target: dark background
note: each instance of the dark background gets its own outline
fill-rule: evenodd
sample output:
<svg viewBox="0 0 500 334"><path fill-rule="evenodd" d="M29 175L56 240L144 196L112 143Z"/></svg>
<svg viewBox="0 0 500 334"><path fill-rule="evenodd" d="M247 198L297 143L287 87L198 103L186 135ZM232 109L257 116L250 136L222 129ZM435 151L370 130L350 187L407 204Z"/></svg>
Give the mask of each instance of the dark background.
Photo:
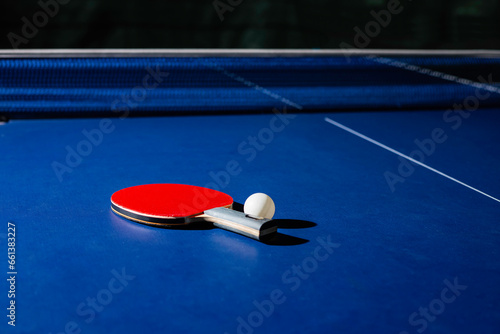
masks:
<svg viewBox="0 0 500 334"><path fill-rule="evenodd" d="M387 7L387 1L377 0L351 0L331 1L325 0L291 1L245 0L224 13L222 22L214 7L213 0L194 1L110 0L70 0L67 4L59 5L58 13L42 26L34 36L19 44L19 48L269 48L337 48L343 42L353 45L354 32L353 28L357 26L364 30L365 24L373 19L370 14L371 9L378 11ZM369 42L368 48L484 49L500 49L500 5L496 0L470 1L401 0L402 12L392 17L391 23ZM9 49L13 47L8 37L9 32L22 36L23 16L32 22L34 15L42 9L36 0L4 0L0 6L0 48ZM53 2L57 0L42 0L42 2ZM221 0L224 4L229 0Z"/></svg>

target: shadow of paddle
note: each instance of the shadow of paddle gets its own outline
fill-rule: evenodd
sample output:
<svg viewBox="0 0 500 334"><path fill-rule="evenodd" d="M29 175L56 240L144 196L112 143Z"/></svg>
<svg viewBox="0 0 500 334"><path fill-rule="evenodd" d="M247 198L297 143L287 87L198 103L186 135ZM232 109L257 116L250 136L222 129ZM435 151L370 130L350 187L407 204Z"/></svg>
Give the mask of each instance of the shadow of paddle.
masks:
<svg viewBox="0 0 500 334"><path fill-rule="evenodd" d="M278 246L291 246L304 244L310 241L309 240L284 234L277 232L272 236L259 241L267 245ZM176 230L210 230L216 228L213 224L205 222L200 220L201 221L194 221L188 224L171 225L153 224L145 224L138 222L134 222L140 225L163 229ZM297 229L314 227L318 224L309 221L292 219L274 219L274 221L277 225L278 229ZM110 213L113 217L113 220L126 221L131 224L131 221L116 215L110 209ZM233 209L237 211L243 212L243 204L235 202L233 204ZM0 233L0 239L2 236Z"/></svg>
<svg viewBox="0 0 500 334"><path fill-rule="evenodd" d="M280 246L291 246L304 244L310 241L309 240L280 233L279 232L271 237L262 240L260 241L267 245ZM277 224L278 229L294 229L309 228L317 226L317 224L313 222L303 220L289 219L276 219L272 220ZM233 209L237 211L244 212L244 205L235 201L233 204Z"/></svg>
<svg viewBox="0 0 500 334"><path fill-rule="evenodd" d="M170 225L149 225L157 228L175 230L209 230L217 228L213 225L213 224L201 221L194 221L188 224Z"/></svg>
<svg viewBox="0 0 500 334"><path fill-rule="evenodd" d="M278 228L285 229L294 229L309 228L317 226L317 224L313 222L303 220L289 219L275 219L276 225L277 223Z"/></svg>
<svg viewBox="0 0 500 334"><path fill-rule="evenodd" d="M267 245L278 246L293 246L307 243L309 240L292 236L284 234L278 232L272 237L268 239L261 240L261 242Z"/></svg>

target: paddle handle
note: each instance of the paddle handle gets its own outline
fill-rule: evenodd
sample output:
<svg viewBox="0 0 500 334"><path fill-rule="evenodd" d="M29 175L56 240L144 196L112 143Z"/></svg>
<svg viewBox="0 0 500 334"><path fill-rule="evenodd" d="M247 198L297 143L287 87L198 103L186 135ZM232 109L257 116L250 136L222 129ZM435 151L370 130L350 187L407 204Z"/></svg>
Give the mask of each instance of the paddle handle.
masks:
<svg viewBox="0 0 500 334"><path fill-rule="evenodd" d="M217 227L243 235L258 240L263 240L272 237L277 231L277 225L273 220L267 219L256 219L246 216L245 213L226 208L221 207L205 211L202 218L213 223Z"/></svg>

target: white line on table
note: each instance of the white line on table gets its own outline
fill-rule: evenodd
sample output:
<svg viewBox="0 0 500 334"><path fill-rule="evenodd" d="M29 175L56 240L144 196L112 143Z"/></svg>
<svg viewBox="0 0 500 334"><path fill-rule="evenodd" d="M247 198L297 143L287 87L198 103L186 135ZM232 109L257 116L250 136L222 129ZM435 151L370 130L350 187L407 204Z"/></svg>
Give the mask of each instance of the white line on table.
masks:
<svg viewBox="0 0 500 334"><path fill-rule="evenodd" d="M388 58L375 56L369 56L365 58L379 63L421 74L442 79L448 81L467 86L473 87L477 89L483 89L492 92L500 94L500 88L486 83L481 83L460 77L454 75L448 74L427 68L422 67L404 62L400 60L396 60Z"/></svg>
<svg viewBox="0 0 500 334"><path fill-rule="evenodd" d="M498 202L500 202L500 200L460 181L427 165L406 155L383 144L354 130L335 121L325 116L325 121L361 138L389 151L406 159L412 162L436 173L470 189L477 192Z"/></svg>
<svg viewBox="0 0 500 334"><path fill-rule="evenodd" d="M226 76L245 85L250 88L254 89L259 92L283 103L289 106L291 106L301 111L303 108L301 105L297 104L290 100L283 97L278 94L274 93L263 87L232 72L225 70L224 68L213 62L208 63L215 69L221 72Z"/></svg>

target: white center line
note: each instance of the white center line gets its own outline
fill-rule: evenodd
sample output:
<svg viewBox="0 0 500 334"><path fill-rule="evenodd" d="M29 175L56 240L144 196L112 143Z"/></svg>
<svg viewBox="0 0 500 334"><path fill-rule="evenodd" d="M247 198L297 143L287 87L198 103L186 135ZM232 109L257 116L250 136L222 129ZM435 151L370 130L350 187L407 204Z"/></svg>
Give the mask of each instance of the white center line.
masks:
<svg viewBox="0 0 500 334"><path fill-rule="evenodd" d="M460 181L427 165L406 155L383 144L356 131L333 120L325 116L325 121L355 135L372 143L387 150L408 160L412 162L436 173L455 182L468 188L479 193L496 201L500 203L500 200Z"/></svg>
<svg viewBox="0 0 500 334"><path fill-rule="evenodd" d="M262 93L263 94L268 96L283 103L293 107L301 111L303 108L301 105L297 104L292 101L281 96L249 80L245 79L245 78L234 73L226 70L220 66L213 62L209 62L208 64L218 71L223 73L226 76L245 85Z"/></svg>

